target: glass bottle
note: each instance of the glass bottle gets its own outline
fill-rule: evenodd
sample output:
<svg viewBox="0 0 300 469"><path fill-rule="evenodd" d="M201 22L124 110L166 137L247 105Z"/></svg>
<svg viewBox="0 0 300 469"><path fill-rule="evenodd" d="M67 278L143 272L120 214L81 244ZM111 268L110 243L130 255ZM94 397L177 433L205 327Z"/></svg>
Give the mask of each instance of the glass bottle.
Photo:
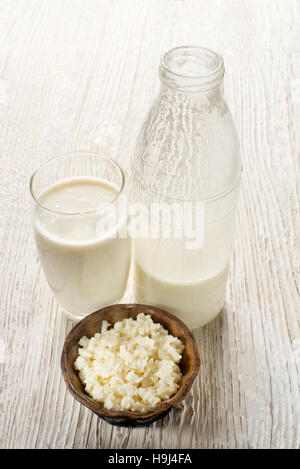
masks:
<svg viewBox="0 0 300 469"><path fill-rule="evenodd" d="M183 46L170 50L162 57L159 69L161 86L159 94L148 114L140 132L132 162L132 202L142 202L147 209L149 220L149 229L145 236L136 235L134 240L135 300L140 303L151 304L164 308L177 315L191 328L201 327L216 317L224 305L226 285L234 227L234 219L238 197L241 173L241 164L239 144L231 114L225 101L222 88L224 65L222 57L210 50L201 47Z"/></svg>

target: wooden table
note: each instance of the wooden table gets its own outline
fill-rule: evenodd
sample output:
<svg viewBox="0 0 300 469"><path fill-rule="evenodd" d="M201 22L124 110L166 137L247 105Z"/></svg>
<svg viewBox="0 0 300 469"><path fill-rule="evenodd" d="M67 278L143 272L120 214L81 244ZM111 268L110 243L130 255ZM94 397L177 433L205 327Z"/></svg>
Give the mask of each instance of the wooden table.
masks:
<svg viewBox="0 0 300 469"><path fill-rule="evenodd" d="M300 448L300 391L299 216L299 140L296 136L296 123L300 116L300 61L299 2L291 0L0 0L0 110L1 116L0 147L1 192L0 379L0 447L8 448ZM201 371L191 393L182 406L151 426L135 429L113 427L99 419L73 399L66 389L61 375L59 361L64 338L72 325L62 314L47 285L35 249L30 223L28 183L31 173L49 157L69 150L84 149L106 152L120 161L127 171L139 127L159 87L157 68L161 52L181 44L198 44L217 50L223 55L226 66L225 94L234 117L241 142L244 173L227 297L227 306L217 320L195 333L199 343L202 360Z"/></svg>

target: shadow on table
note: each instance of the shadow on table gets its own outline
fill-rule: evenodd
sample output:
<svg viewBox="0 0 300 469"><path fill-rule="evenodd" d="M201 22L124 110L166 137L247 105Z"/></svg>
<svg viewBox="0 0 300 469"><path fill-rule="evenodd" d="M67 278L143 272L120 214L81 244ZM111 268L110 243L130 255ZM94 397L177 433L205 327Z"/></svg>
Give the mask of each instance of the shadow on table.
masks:
<svg viewBox="0 0 300 469"><path fill-rule="evenodd" d="M226 422L221 422L218 404L223 401L220 393L225 392L224 385L224 377L225 373L223 355L224 349L224 345L227 341L227 326L226 307L224 307L216 319L207 325L201 328L193 330L194 335L198 343L200 351L200 371L187 398L167 416L161 421L161 425L168 428L169 440L173 442L178 442L178 448L191 448L204 447L211 445L214 438L220 430L220 425L226 425Z"/></svg>

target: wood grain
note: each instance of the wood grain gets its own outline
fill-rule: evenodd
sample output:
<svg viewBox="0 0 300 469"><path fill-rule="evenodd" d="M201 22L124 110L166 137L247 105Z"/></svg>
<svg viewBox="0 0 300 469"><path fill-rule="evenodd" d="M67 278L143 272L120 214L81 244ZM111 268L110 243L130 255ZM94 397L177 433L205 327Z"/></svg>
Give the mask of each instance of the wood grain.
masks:
<svg viewBox="0 0 300 469"><path fill-rule="evenodd" d="M0 172L1 176L0 353L0 448L300 448L300 312L299 289L299 138L295 124L300 115L300 13L298 0L0 0ZM67 391L60 371L59 360L65 337L72 326L55 302L44 278L36 253L30 223L28 181L33 170L50 156L74 149L100 150L114 157L129 171L129 162L141 122L159 87L157 68L161 53L175 45L196 44L217 50L223 55L226 68L225 93L234 117L241 142L243 165L243 188L238 212L236 234L229 281L226 307L218 319L195 333L200 348L201 370L189 396L178 409L149 427L124 429L110 426L74 400ZM131 299L129 289L126 301Z"/></svg>

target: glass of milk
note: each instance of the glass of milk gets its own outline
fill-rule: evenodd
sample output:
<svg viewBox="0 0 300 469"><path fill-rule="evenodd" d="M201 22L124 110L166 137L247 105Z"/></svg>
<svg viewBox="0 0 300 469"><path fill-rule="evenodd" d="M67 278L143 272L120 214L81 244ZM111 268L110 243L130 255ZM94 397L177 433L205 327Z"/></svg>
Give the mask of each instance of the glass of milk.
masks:
<svg viewBox="0 0 300 469"><path fill-rule="evenodd" d="M99 154L88 152L72 152L46 161L32 176L30 182L30 190L33 202L32 216L35 239L41 263L48 283L58 302L62 306L67 317L76 321L104 306L120 301L124 293L128 278L131 256L131 243L125 232L127 217L126 210L122 209L121 199L125 196L125 176L123 171L115 161Z"/></svg>

